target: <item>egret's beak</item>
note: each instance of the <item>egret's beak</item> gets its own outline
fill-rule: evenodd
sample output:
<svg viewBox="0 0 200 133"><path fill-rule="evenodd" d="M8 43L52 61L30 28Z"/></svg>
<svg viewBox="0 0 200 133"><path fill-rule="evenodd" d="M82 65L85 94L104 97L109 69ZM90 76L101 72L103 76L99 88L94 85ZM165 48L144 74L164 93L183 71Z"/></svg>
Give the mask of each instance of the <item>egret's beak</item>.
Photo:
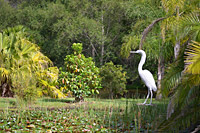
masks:
<svg viewBox="0 0 200 133"><path fill-rule="evenodd" d="M130 51L130 53L136 53L136 51Z"/></svg>

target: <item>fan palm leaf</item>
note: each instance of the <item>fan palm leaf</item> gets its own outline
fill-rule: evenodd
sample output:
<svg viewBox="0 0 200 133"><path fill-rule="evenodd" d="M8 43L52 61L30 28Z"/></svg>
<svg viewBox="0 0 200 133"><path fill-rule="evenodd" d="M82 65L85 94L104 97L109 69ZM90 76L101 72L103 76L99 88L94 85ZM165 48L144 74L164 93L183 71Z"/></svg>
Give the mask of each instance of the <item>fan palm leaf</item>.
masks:
<svg viewBox="0 0 200 133"><path fill-rule="evenodd" d="M186 52L185 66L186 66L185 70L187 73L196 74L200 74L200 44L199 42L191 41L194 42L189 44L191 45L188 45L188 48Z"/></svg>
<svg viewBox="0 0 200 133"><path fill-rule="evenodd" d="M23 56L28 56L28 54L35 52L38 50L37 46L29 41L24 39L20 40L23 41L21 43L20 50L21 48L21 53L19 53Z"/></svg>
<svg viewBox="0 0 200 133"><path fill-rule="evenodd" d="M24 28L19 26L19 27L14 28L10 28L8 29L2 33L0 33L0 63L1 61L0 68L0 78L1 82L8 82L5 84L9 84L10 87L16 88L21 91L16 91L16 94L20 95L24 97L25 97L26 92L28 92L27 88L38 90L36 87L36 82L42 88L43 88L47 87L49 92L48 93L53 95L50 96L57 97L61 98L61 93L63 93L56 89L58 88L53 88L54 84L58 77L58 71L57 67L49 67L53 65L53 64L49 58L45 56L39 51L39 47L35 44L30 42L25 36ZM48 84L41 84L41 80L45 81ZM6 77L7 81L5 79Z"/></svg>
<svg viewBox="0 0 200 133"><path fill-rule="evenodd" d="M47 81L40 79L39 81L41 85L42 85L46 88L44 89L47 90L48 95L54 98L64 98L65 96L62 92L62 91L58 89L54 86L49 84Z"/></svg>

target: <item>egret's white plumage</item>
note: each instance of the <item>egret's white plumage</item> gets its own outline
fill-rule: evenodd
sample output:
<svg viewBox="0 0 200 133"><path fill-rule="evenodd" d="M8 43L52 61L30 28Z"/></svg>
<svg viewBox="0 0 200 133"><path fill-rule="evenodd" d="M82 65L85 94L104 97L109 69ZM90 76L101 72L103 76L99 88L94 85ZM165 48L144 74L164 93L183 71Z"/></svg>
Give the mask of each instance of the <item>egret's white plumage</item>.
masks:
<svg viewBox="0 0 200 133"><path fill-rule="evenodd" d="M140 76L142 80L148 88L148 94L146 99L144 103L142 104L146 104L146 102L149 96L149 91L151 94L151 98L150 105L152 102L153 93L152 90L155 91L157 91L157 89L154 78L153 77L153 76L150 71L146 70L142 70L142 68L145 62L146 58L146 53L142 50L138 50L136 51L130 51L130 53L138 53L142 55L140 62L138 66L138 71Z"/></svg>

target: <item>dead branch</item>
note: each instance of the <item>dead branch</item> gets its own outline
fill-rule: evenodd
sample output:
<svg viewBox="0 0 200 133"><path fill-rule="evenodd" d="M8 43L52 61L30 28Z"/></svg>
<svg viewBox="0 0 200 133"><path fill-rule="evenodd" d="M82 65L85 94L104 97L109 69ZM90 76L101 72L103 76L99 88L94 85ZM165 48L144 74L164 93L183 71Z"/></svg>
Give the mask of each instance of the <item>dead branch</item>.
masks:
<svg viewBox="0 0 200 133"><path fill-rule="evenodd" d="M162 17L164 18L159 18L155 20L143 31L142 35L139 46L139 49L142 49L143 43L144 42L147 35L154 25L160 21L166 18L167 17Z"/></svg>

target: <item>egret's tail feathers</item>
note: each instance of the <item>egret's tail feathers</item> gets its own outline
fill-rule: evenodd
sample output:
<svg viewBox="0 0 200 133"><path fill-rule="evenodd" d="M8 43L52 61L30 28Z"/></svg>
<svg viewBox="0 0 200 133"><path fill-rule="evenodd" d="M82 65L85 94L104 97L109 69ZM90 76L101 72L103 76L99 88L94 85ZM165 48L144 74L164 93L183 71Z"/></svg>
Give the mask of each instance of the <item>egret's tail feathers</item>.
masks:
<svg viewBox="0 0 200 133"><path fill-rule="evenodd" d="M155 93L157 91L157 87L156 86L152 88Z"/></svg>

